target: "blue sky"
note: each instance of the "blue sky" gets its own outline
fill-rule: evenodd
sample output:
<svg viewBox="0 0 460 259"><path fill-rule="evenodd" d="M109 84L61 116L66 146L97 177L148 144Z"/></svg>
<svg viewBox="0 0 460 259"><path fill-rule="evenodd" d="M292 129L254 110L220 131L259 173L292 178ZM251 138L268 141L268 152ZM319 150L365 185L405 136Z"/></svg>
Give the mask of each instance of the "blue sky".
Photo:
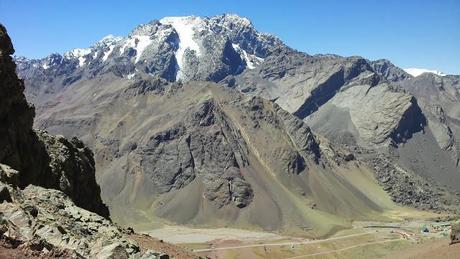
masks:
<svg viewBox="0 0 460 259"><path fill-rule="evenodd" d="M357 0L353 1L329 0L285 0L281 1L267 0L263 1L237 0L155 0L136 1L42 0L0 0L0 22L6 26L15 46L16 54L31 57L43 57L53 52L61 53L73 48L86 47L108 34L125 35L137 25L166 16L197 15L210 16L225 13L235 13L250 19L259 31L271 33L277 36L290 46L310 54L325 53L333 53L345 56L358 55L371 59L387 58L402 68L413 67L437 69L447 73L460 74L460 0Z"/></svg>

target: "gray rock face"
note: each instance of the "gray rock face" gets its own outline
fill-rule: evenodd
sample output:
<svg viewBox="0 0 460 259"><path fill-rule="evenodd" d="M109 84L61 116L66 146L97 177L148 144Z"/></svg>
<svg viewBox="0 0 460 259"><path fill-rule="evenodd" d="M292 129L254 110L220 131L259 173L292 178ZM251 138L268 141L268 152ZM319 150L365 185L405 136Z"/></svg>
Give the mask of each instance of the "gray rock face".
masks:
<svg viewBox="0 0 460 259"><path fill-rule="evenodd" d="M321 106L329 101L342 88L354 81L367 79L372 86L379 79L374 77L362 78L373 72L370 66L364 59L357 57L345 58L333 56L310 56L285 48L280 48L266 59L257 69L251 70L246 70L240 75L236 77L235 84L240 91L261 96L268 99L272 99L284 109L302 119L313 113Z"/></svg>
<svg viewBox="0 0 460 259"><path fill-rule="evenodd" d="M315 113L306 119L307 124L309 124L320 132L332 138L341 130L334 127L334 121L327 121L327 117L338 110L347 114L350 118L353 124L353 129L341 134L350 134L360 146L370 147L387 146L393 143L398 143L403 142L411 137L413 133L421 131L426 124L426 120L420 110L415 99L409 94L392 88L387 84L380 84L375 86L363 85L357 85L351 86L340 92L332 99Z"/></svg>
<svg viewBox="0 0 460 259"><path fill-rule="evenodd" d="M393 201L397 203L425 210L432 210L440 212L445 211L456 211L455 202L460 198L459 193L452 190L445 190L440 184L435 181L430 181L419 176L410 174L404 169L399 166L392 163L390 159L383 157L373 157L370 162L374 169L377 179L385 190L389 193Z"/></svg>
<svg viewBox="0 0 460 259"><path fill-rule="evenodd" d="M5 28L1 25L0 30L0 98L2 101L0 105L0 120L2 123L0 130L0 161L1 161L19 169L24 169L28 166L25 157L31 157L39 147L30 144L35 142L34 135L32 131L32 127L34 115L34 110L27 102L23 94L24 88L23 82L18 79L15 72L16 67L10 55L15 53L10 40Z"/></svg>
<svg viewBox="0 0 460 259"><path fill-rule="evenodd" d="M213 100L206 100L191 109L189 114L184 121L177 124L172 128L158 133L150 137L148 141L134 152L141 158L140 165L155 188L160 193L168 192L172 189L180 189L195 179L197 175L201 175L205 186L204 197L219 207L232 203L241 208L247 206L252 200L252 190L239 171L248 164L248 152L246 144L243 139L231 125L226 117Z"/></svg>
<svg viewBox="0 0 460 259"><path fill-rule="evenodd" d="M378 60L369 62L375 72L387 80L391 82L397 82L412 78L413 77L402 69L398 67L393 64L388 60L382 59Z"/></svg>
<svg viewBox="0 0 460 259"><path fill-rule="evenodd" d="M433 133L441 149L450 153L454 161L458 166L459 156L459 147L458 140L460 137L460 128L457 122L460 118L458 115L460 96L459 90L460 88L460 77L452 75L444 77L429 73L425 73L408 81L401 82L401 86L405 88L409 92L416 96L421 106L429 121L429 126Z"/></svg>
<svg viewBox="0 0 460 259"><path fill-rule="evenodd" d="M459 146L458 142L460 130L458 125L459 99L460 77L452 75L446 76L440 76L429 73L425 73L421 75L399 83L402 87L415 96L427 121L427 127L425 127L425 140L420 137L414 138L404 147L399 149L406 155L401 156L404 164L409 165L416 170L419 174L427 176L445 185L450 186L458 190L460 189L459 158Z"/></svg>
<svg viewBox="0 0 460 259"><path fill-rule="evenodd" d="M9 38L4 27L0 26L0 122L0 163L5 164L19 171L20 173L2 166L0 170L2 180L6 178L8 183L23 188L30 184L34 184L64 191L80 206L96 212L104 216L108 216L108 210L100 198L100 189L95 180L94 162L91 152L78 140L74 139L70 142L62 138L57 138L42 132L35 132L32 128L34 113L33 107L28 104L23 93L24 87L22 80L18 79L15 71L16 67L10 55L14 52Z"/></svg>
<svg viewBox="0 0 460 259"><path fill-rule="evenodd" d="M371 63L359 57L345 58L334 56L317 56L311 57L301 53L285 49L274 53L270 56L255 70L247 70L235 78L232 86L244 92L272 99L284 109L305 120L314 128L324 127L326 131L318 131L334 139L337 130L331 125L334 121L326 120L325 116L330 116L328 110L339 109L349 114L353 130L344 133L354 136L354 141L366 146L378 145L383 144L387 145L393 142L402 142L410 137L413 132L421 131L426 123L425 119L413 97L392 84L387 83L388 79L384 76L395 76L396 72L384 72L382 67L377 73L373 67L380 62ZM405 78L402 73L400 80Z"/></svg>
<svg viewBox="0 0 460 259"><path fill-rule="evenodd" d="M49 158L49 170L45 171L39 179L23 179L23 182L28 182L40 185L46 188L52 188L60 190L69 196L77 206L96 212L103 216L108 217L108 210L100 198L100 189L95 180L95 163L93 157L93 152L88 148L77 138L73 138L69 141L62 136L54 137L42 131L37 131L37 135L40 141L44 145Z"/></svg>

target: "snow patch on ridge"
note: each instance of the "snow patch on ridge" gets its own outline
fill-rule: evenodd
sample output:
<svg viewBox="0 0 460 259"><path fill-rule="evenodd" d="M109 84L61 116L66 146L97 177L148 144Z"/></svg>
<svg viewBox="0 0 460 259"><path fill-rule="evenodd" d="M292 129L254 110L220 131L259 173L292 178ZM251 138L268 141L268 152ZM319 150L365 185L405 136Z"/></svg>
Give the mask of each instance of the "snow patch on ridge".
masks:
<svg viewBox="0 0 460 259"><path fill-rule="evenodd" d="M89 54L90 52L91 54L91 49L87 48L83 49L84 48L78 48L74 49L65 53L64 56L67 58L77 57L81 57Z"/></svg>
<svg viewBox="0 0 460 259"><path fill-rule="evenodd" d="M137 63L146 47L150 45L152 43L152 39L151 41L150 36L146 36L145 35L141 36L137 36L137 40L136 51L137 51L135 63Z"/></svg>
<svg viewBox="0 0 460 259"><path fill-rule="evenodd" d="M254 69L264 61L264 59L256 56L254 55L249 54L237 44L232 44L232 46L236 52L240 54L240 56L245 62L248 69Z"/></svg>
<svg viewBox="0 0 460 259"><path fill-rule="evenodd" d="M80 57L78 58L79 62L79 67L82 67L85 63L86 59L84 57Z"/></svg>
<svg viewBox="0 0 460 259"><path fill-rule="evenodd" d="M404 69L404 71L413 76L416 77L424 73L431 73L435 74L439 76L446 76L446 74L440 71L436 70L423 69L417 68L406 68L408 69Z"/></svg>
<svg viewBox="0 0 460 259"><path fill-rule="evenodd" d="M125 44L120 48L120 54L123 54L127 48L133 48L136 50L136 54L135 63L137 63L146 47L150 45L152 43L152 39L147 35L135 35L126 40Z"/></svg>
<svg viewBox="0 0 460 259"><path fill-rule="evenodd" d="M101 39L101 40L96 43L96 45L112 45L122 40L124 38L117 36L115 36L111 34L109 34Z"/></svg>
<svg viewBox="0 0 460 259"><path fill-rule="evenodd" d="M110 55L115 47L115 45L111 45L108 50L108 51L104 53L104 55L102 59L104 61L108 60L107 59Z"/></svg>
<svg viewBox="0 0 460 259"><path fill-rule="evenodd" d="M178 48L175 53L175 55L178 65L178 70L176 76L176 81L183 79L183 75L182 70L184 62L184 54L187 49L195 51L196 55L199 56L200 54L200 47L194 39L195 32L194 29L198 27L202 23L202 19L199 17L189 16L184 17L166 17L160 20L160 23L170 25L174 28L177 33L179 37L179 44Z"/></svg>
<svg viewBox="0 0 460 259"><path fill-rule="evenodd" d="M78 58L79 62L79 67L82 67L85 63L86 59L87 58L83 57L91 53L91 49L87 48L88 49L77 48L75 49L74 49L65 53L64 52L64 57L68 59L74 58Z"/></svg>

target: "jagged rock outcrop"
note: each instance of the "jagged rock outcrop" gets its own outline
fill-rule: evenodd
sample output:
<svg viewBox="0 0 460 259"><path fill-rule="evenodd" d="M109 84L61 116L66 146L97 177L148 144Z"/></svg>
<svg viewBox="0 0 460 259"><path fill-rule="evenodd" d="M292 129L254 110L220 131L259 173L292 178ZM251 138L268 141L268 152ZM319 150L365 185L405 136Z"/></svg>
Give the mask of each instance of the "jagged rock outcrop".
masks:
<svg viewBox="0 0 460 259"><path fill-rule="evenodd" d="M387 80L391 82L397 82L412 78L413 77L402 69L398 67L393 64L388 60L384 59L380 59L380 60L371 61L369 62L372 67L374 71Z"/></svg>
<svg viewBox="0 0 460 259"><path fill-rule="evenodd" d="M49 170L46 170L40 178L36 179L24 179L23 181L41 186L47 188L51 188L60 190L69 196L77 206L96 212L105 217L109 216L107 207L103 203L100 197L100 189L95 180L95 162L93 156L93 152L87 147L77 138L73 138L69 141L62 136L52 136L42 131L36 131L39 141L44 145L49 158Z"/></svg>
<svg viewBox="0 0 460 259"><path fill-rule="evenodd" d="M9 166L19 171L19 176L15 183L19 187L23 188L30 184L61 190L70 196L78 206L94 211L108 218L108 210L100 198L100 189L95 180L94 162L91 151L84 146L82 142L74 139L70 142L61 137L54 137L42 132L37 132L32 129L34 110L27 102L23 93L24 89L23 81L18 79L16 72L16 67L11 57L14 52L10 39L4 27L0 25L0 122L0 162Z"/></svg>
<svg viewBox="0 0 460 259"><path fill-rule="evenodd" d="M459 208L456 207L455 201L460 198L460 192L456 192L455 190L443 188L438 182L415 175L411 174L407 171L399 166L391 162L391 159L383 157L374 157L368 162L373 166L377 179L382 186L390 195L393 201L400 204L406 205L425 210L432 210L440 212L445 211L455 211Z"/></svg>
<svg viewBox="0 0 460 259"><path fill-rule="evenodd" d="M32 126L34 117L34 111L33 107L29 105L23 94L24 88L24 83L17 78L15 69L16 67L10 55L14 54L14 50L10 39L6 32L5 28L1 25L0 30L0 98L2 101L0 105L0 119L1 123L0 132L0 161L21 170L26 170L35 167L40 166L40 159L33 165L27 163L26 159L32 159L36 153L35 151L40 148L36 144L36 138L32 130Z"/></svg>
<svg viewBox="0 0 460 259"><path fill-rule="evenodd" d="M451 225L451 235L450 233L451 244L453 244L460 243L460 222L456 222Z"/></svg>
<svg viewBox="0 0 460 259"><path fill-rule="evenodd" d="M12 198L8 201L0 203L0 239L3 245L9 245L10 249L18 249L29 252L31 256L78 258L166 258L160 253L144 250L131 238L132 230L124 229L114 224L110 220L99 215L76 206L63 192L31 185L22 190L7 184L6 188Z"/></svg>

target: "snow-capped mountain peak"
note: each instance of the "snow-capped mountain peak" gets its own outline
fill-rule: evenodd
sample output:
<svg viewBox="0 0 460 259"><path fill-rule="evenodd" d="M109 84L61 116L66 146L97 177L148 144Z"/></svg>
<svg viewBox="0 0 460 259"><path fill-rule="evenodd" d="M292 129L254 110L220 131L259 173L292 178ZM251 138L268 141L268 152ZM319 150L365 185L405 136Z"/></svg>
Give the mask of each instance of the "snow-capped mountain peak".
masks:
<svg viewBox="0 0 460 259"><path fill-rule="evenodd" d="M44 58L33 61L24 61L17 59L21 69L35 68L41 70L46 70L46 74L54 74L63 77L70 82L75 78L93 77L110 71L121 77L126 77L134 73L143 73L149 76L160 76L169 81L209 80L218 81L229 75L241 73L245 69L257 69L274 50L286 46L275 36L258 32L253 26L249 19L232 14L224 14L212 17L187 16L177 17L167 17L137 26L128 35L121 37L110 34L85 49L75 49L62 54L54 54Z"/></svg>
<svg viewBox="0 0 460 259"><path fill-rule="evenodd" d="M85 56L91 53L91 49L87 48L77 48L64 53L64 57L68 59L77 58L79 62L79 66L82 67L85 63L86 59Z"/></svg>
<svg viewBox="0 0 460 259"><path fill-rule="evenodd" d="M115 36L112 34L110 34L104 37L95 44L98 45L111 45L116 43L122 40L123 38L119 36Z"/></svg>
<svg viewBox="0 0 460 259"><path fill-rule="evenodd" d="M198 29L203 26L203 21L200 17L192 16L187 16L183 17L166 17L158 21L162 24L166 24L170 25L174 28L177 33L179 38L178 47L175 53L176 61L177 59L178 70L176 74L176 80L182 79L182 69L184 61L184 54L187 49L194 51L197 56L201 55L200 54L200 48L198 44L195 40L195 34Z"/></svg>
<svg viewBox="0 0 460 259"><path fill-rule="evenodd" d="M225 15L213 17L215 18L213 19L221 19L222 21L222 25L227 28L231 30L233 26L231 25L238 25L244 27L251 27L253 26L251 21L248 19L244 17L239 16L235 14L223 14Z"/></svg>
<svg viewBox="0 0 460 259"><path fill-rule="evenodd" d="M404 69L404 71L413 76L416 77L424 73L430 73L435 74L439 76L445 76L446 74L442 72L437 70L433 70L417 68L406 68L408 69Z"/></svg>
<svg viewBox="0 0 460 259"><path fill-rule="evenodd" d="M77 48L72 50L71 50L65 53L64 56L67 57L71 58L74 57L81 57L86 55L90 53L91 51L91 49L87 48Z"/></svg>

